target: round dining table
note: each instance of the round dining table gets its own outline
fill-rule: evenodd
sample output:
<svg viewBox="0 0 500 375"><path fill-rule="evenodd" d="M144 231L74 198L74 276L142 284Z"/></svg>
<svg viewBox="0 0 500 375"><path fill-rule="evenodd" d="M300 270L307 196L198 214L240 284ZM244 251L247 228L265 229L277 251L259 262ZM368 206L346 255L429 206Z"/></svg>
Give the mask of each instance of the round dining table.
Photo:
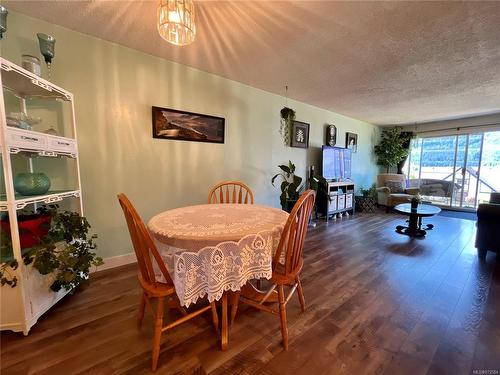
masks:
<svg viewBox="0 0 500 375"><path fill-rule="evenodd" d="M173 281L180 304L187 307L201 298L207 297L209 302L222 300L221 346L224 351L227 347L228 332L227 292L240 290L249 280L263 278L270 279L272 274L272 259L277 247L288 216L286 212L275 208L253 204L204 204L173 209L157 214L148 223L148 228L152 236ZM161 282L163 277L160 270L156 270L157 280Z"/></svg>

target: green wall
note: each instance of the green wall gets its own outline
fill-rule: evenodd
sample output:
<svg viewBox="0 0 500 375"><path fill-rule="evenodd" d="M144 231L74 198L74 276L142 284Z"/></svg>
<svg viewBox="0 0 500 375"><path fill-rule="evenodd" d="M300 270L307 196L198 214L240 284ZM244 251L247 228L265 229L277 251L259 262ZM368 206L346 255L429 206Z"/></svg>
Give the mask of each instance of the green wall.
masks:
<svg viewBox="0 0 500 375"><path fill-rule="evenodd" d="M146 221L156 213L171 208L194 204L205 203L210 186L223 179L242 179L253 189L257 203L279 206L279 191L270 184L271 176L277 172L276 165L292 160L297 166L300 175L305 176L306 166L311 164L320 165L320 148L323 143L326 123L334 123L338 128L337 145L344 145L346 130L358 134L358 153L353 154L353 179L355 183L366 187L375 181L377 170L371 151L378 136L378 127L303 103L289 100L289 106L296 110L298 120L310 123L310 148L306 150L283 146L278 130L280 122L279 113L285 102L284 98L237 82L169 61L17 13L9 12L8 31L0 42L2 57L19 64L23 53L40 56L35 33L43 32L53 35L57 40L51 80L56 84L74 93L85 213L99 237L99 252L104 258L128 253L132 251L124 220L116 198L117 193L126 192ZM152 105L221 116L226 118L226 144L216 144L152 139L151 133L151 109Z"/></svg>

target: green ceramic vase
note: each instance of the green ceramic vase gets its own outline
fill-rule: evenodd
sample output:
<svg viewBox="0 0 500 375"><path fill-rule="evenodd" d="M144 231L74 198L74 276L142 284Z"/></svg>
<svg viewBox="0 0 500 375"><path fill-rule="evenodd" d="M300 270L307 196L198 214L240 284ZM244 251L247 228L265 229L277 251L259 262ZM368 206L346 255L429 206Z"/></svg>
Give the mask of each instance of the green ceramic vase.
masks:
<svg viewBox="0 0 500 375"><path fill-rule="evenodd" d="M14 178L14 187L16 192L22 195L29 196L38 195L42 195L46 193L50 188L51 183L49 178L46 174L42 173L18 173Z"/></svg>

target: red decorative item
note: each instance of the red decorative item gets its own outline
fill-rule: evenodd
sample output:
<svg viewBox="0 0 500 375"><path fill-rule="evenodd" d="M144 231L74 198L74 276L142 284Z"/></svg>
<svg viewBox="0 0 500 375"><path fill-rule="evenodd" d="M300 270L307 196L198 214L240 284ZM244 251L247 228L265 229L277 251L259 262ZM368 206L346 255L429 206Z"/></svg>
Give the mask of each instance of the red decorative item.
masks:
<svg viewBox="0 0 500 375"><path fill-rule="evenodd" d="M18 217L18 224L21 248L29 248L39 244L43 238L47 235L50 228L51 216L46 214L44 215L26 215ZM10 223L8 219L6 220L1 220L0 222L2 230L10 231Z"/></svg>

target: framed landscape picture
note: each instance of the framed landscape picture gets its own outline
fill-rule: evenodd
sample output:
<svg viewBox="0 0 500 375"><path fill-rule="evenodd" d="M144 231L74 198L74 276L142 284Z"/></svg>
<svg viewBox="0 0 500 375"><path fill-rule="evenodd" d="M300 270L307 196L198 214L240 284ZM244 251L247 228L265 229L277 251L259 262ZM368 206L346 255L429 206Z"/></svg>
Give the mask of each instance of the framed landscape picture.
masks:
<svg viewBox="0 0 500 375"><path fill-rule="evenodd" d="M294 121L292 128L291 147L308 148L309 138L309 125L310 124L298 121Z"/></svg>
<svg viewBox="0 0 500 375"><path fill-rule="evenodd" d="M346 135L346 145L345 147L350 149L353 153L356 153L357 151L357 139L358 135L354 133L347 132Z"/></svg>
<svg viewBox="0 0 500 375"><path fill-rule="evenodd" d="M202 142L220 143L224 143L225 129L225 118L189 112L152 106L152 124L153 138L179 140Z"/></svg>

